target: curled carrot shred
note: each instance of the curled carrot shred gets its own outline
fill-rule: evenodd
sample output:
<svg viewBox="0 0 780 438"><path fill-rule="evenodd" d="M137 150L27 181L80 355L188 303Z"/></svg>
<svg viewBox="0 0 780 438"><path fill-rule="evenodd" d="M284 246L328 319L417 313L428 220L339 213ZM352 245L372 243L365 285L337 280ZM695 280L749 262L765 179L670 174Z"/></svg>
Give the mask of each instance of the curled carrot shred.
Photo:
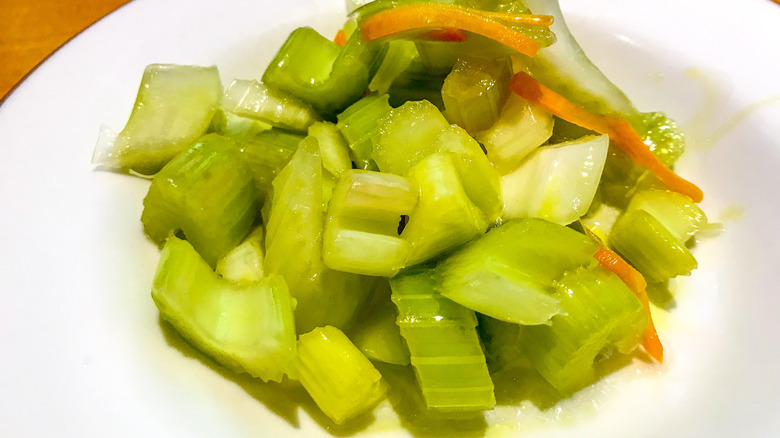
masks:
<svg viewBox="0 0 780 438"><path fill-rule="evenodd" d="M347 37L345 32L343 29L339 29L335 36L334 37L333 41L336 45L340 46L344 46L347 42Z"/></svg>
<svg viewBox="0 0 780 438"><path fill-rule="evenodd" d="M440 3L430 3L399 6L381 11L362 20L360 24L364 40L371 41L407 32L430 29L456 29L481 35L499 42L532 58L540 48L539 43L519 32L504 25L502 21L517 24L548 26L552 23L552 17L536 15L516 15L488 12L456 5Z"/></svg>
<svg viewBox="0 0 780 438"><path fill-rule="evenodd" d="M663 346L659 339L658 334L653 321L648 296L646 290L646 281L642 275L616 253L608 248L603 247L598 250L594 256L602 266L616 274L629 288L639 299L648 317L648 326L644 336L643 347L648 354L660 363L663 362Z"/></svg>
<svg viewBox="0 0 780 438"><path fill-rule="evenodd" d="M609 115L601 115L593 113L587 109L571 101L537 81L525 72L520 72L514 76L510 82L509 89L524 98L543 107L553 114L567 121L599 133L608 135L610 139L628 154L634 162L648 168L665 184L668 189L684 194L697 203L703 200L703 191L693 183L681 177L662 163L652 152L640 136L627 120Z"/></svg>

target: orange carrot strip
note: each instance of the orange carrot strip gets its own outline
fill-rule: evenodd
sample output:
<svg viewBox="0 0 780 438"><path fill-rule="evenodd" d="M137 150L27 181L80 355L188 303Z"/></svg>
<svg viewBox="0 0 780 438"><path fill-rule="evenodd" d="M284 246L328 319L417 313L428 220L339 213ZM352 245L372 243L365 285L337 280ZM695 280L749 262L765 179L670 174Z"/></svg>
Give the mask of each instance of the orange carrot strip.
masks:
<svg viewBox="0 0 780 438"><path fill-rule="evenodd" d="M629 287L639 299L648 317L648 326L645 333L643 347L648 354L660 363L663 362L663 346L658 336L652 317L648 296L646 290L646 282L641 274L617 254L613 251L603 246L594 256L600 264L614 273Z"/></svg>
<svg viewBox="0 0 780 438"><path fill-rule="evenodd" d="M340 46L344 46L347 42L347 38L346 34L343 29L339 29L335 36L334 37L333 42L338 45Z"/></svg>
<svg viewBox="0 0 780 438"><path fill-rule="evenodd" d="M701 202L703 198L703 193L699 187L680 176L667 167L656 157L627 120L613 116L596 114L573 102L540 83L523 71L514 76L510 82L509 89L524 98L541 106L562 119L602 134L607 134L613 142L619 146L638 164L649 168L670 190L678 192L688 196L695 202Z"/></svg>
<svg viewBox="0 0 780 438"><path fill-rule="evenodd" d="M467 35L462 30L458 29L442 29L436 30L429 31L420 36L420 38L428 41L449 42L463 42L467 40Z"/></svg>
<svg viewBox="0 0 780 438"><path fill-rule="evenodd" d="M540 47L539 43L528 37L491 19L487 18L480 13L473 9L447 4L436 3L434 4L416 4L386 9L364 19L360 24L364 40L371 41L406 32L425 29L448 28L458 29L478 34L501 43L530 57L534 56Z"/></svg>

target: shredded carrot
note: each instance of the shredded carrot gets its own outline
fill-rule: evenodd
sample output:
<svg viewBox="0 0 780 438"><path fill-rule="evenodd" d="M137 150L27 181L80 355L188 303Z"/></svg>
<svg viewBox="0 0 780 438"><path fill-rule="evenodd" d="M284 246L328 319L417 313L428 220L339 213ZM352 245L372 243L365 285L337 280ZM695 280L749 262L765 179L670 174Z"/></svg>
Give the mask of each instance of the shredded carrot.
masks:
<svg viewBox="0 0 780 438"><path fill-rule="evenodd" d="M441 29L439 30L435 30L429 31L421 35L420 39L431 41L448 42L463 42L467 40L465 32L459 29Z"/></svg>
<svg viewBox="0 0 780 438"><path fill-rule="evenodd" d="M497 41L530 57L534 56L540 47L539 43L521 33L503 25L497 19L486 16L484 12L479 10L450 4L437 3L415 4L386 9L364 19L360 24L364 40L371 41L407 32L428 29L457 29L478 34ZM539 16L527 15L517 19L528 21L524 24L544 25L552 20Z"/></svg>
<svg viewBox="0 0 780 438"><path fill-rule="evenodd" d="M512 78L509 87L512 91L524 98L543 107L555 115L570 122L602 134L607 134L613 142L623 149L636 163L647 167L671 190L687 195L695 202L701 202L703 198L703 193L699 187L680 176L664 165L652 152L629 122L625 119L608 115L601 115L593 113L587 109L567 99L534 79L525 72L520 72Z"/></svg>
<svg viewBox="0 0 780 438"><path fill-rule="evenodd" d="M648 325L643 343L643 347L648 354L659 362L663 362L663 347L658 336L652 317L648 296L646 290L646 282L641 274L616 253L606 247L602 247L594 256L600 264L614 273L629 287L639 299L648 317Z"/></svg>
<svg viewBox="0 0 780 438"><path fill-rule="evenodd" d="M346 34L343 29L339 29L335 36L334 37L333 42L338 45L340 46L344 46L347 42L347 38Z"/></svg>

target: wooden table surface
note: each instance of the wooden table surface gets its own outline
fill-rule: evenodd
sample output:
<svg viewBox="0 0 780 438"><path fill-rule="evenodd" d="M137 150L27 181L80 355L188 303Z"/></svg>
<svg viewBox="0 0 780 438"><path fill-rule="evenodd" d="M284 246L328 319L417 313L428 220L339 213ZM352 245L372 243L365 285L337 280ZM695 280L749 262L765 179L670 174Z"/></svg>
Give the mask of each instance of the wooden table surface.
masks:
<svg viewBox="0 0 780 438"><path fill-rule="evenodd" d="M36 66L64 43L96 21L130 0L0 0L0 100Z"/></svg>

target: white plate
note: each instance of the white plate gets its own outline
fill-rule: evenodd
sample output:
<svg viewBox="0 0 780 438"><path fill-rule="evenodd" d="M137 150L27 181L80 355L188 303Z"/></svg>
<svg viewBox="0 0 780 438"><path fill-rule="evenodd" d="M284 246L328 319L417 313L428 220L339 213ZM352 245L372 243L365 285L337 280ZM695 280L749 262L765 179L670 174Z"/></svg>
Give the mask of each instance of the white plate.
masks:
<svg viewBox="0 0 780 438"><path fill-rule="evenodd" d="M344 8L341 0L271 1L136 0L103 20L65 46L33 73L0 107L0 436L310 436L321 430L305 413L269 402L280 415L270 412L262 402L276 399L259 385L218 372L161 329L149 292L158 252L143 236L139 219L146 181L92 170L90 157L101 123L120 129L128 117L144 65L156 62L219 65L223 80L257 77L292 27L307 23L329 36L337 29ZM665 110L684 124L696 141L678 169L705 189L704 207L712 219L726 222L726 234L695 249L701 266L692 278L681 281L678 305L660 325L669 360L661 367L629 367L592 393L599 410L545 425L545 417L567 417L554 410L536 416L530 411L503 413L524 425L522 436L780 436L780 293L780 233L777 228L780 157L780 7L768 0L672 1L563 0L570 24L593 59L645 110ZM371 426L393 436L404 432L385 420Z"/></svg>

